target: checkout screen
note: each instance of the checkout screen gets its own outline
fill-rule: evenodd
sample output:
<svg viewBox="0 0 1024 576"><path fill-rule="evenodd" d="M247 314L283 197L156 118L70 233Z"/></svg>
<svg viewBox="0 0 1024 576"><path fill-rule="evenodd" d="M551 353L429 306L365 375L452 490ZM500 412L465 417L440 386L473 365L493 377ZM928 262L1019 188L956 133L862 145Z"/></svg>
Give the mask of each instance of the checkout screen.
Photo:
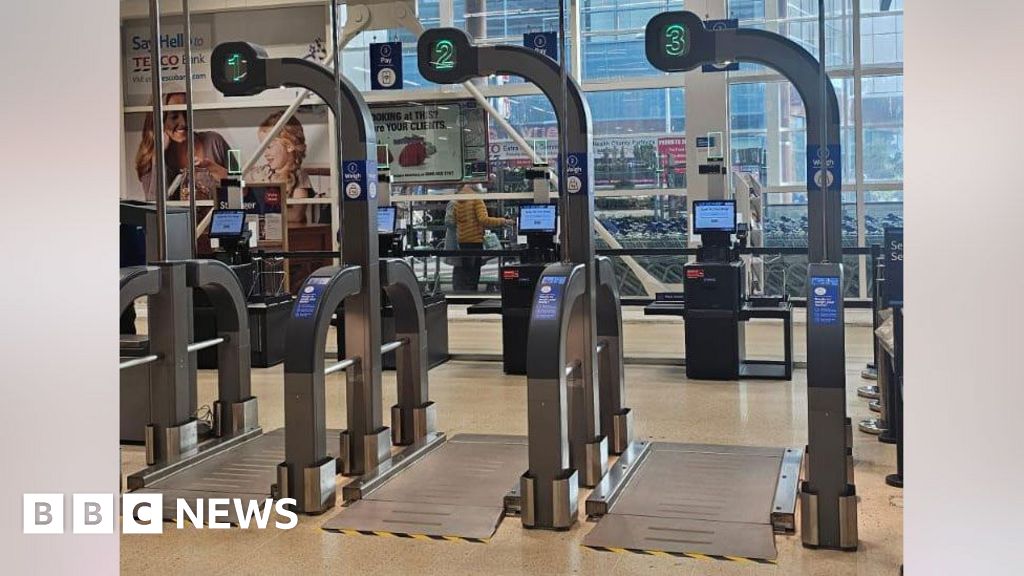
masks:
<svg viewBox="0 0 1024 576"><path fill-rule="evenodd" d="M698 201L693 204L694 216L694 231L699 233L701 231L712 231L731 232L736 229L736 204L732 201Z"/></svg>
<svg viewBox="0 0 1024 576"><path fill-rule="evenodd" d="M245 212L241 210L231 210L227 211L215 211L211 223L211 236L240 236L244 230L245 222Z"/></svg>
<svg viewBox="0 0 1024 576"><path fill-rule="evenodd" d="M392 206L388 207L378 207L378 233L387 234L393 234L395 231L396 208Z"/></svg>
<svg viewBox="0 0 1024 576"><path fill-rule="evenodd" d="M555 233L557 228L556 221L556 205L525 205L520 207L519 216L519 233L536 232L540 232Z"/></svg>

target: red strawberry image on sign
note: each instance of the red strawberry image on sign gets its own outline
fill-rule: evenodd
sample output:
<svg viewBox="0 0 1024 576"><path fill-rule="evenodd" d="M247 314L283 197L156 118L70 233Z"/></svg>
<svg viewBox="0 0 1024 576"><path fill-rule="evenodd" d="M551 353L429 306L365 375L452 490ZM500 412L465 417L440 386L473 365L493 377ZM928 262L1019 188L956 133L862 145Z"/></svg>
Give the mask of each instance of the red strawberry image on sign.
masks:
<svg viewBox="0 0 1024 576"><path fill-rule="evenodd" d="M395 144L405 144L402 150L399 154L398 162L401 167L412 167L424 165L428 157L436 153L436 148L431 144L427 143L420 137L408 137L396 141Z"/></svg>

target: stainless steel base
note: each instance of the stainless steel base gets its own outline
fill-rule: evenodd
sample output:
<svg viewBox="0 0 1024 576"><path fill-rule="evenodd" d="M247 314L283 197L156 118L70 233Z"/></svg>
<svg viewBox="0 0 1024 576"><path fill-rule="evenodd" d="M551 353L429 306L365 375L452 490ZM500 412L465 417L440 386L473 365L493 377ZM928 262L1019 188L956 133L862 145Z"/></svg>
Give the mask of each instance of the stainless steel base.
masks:
<svg viewBox="0 0 1024 576"><path fill-rule="evenodd" d="M869 402L868 406L870 410L874 412L879 413L881 412L880 401L878 400L874 400L870 402Z"/></svg>
<svg viewBox="0 0 1024 576"><path fill-rule="evenodd" d="M858 425L859 430L864 433L875 435L879 435L887 430L885 423L881 419L875 418L869 418L861 421Z"/></svg>
<svg viewBox="0 0 1024 576"><path fill-rule="evenodd" d="M861 373L862 379L869 380L873 380L871 381L877 380L877 369L873 368L865 368Z"/></svg>
<svg viewBox="0 0 1024 576"><path fill-rule="evenodd" d="M859 397L865 398L873 400L878 399L880 395L879 388L877 385L860 386L857 392Z"/></svg>
<svg viewBox="0 0 1024 576"><path fill-rule="evenodd" d="M650 453L650 443L646 441L632 442L610 467L608 472L598 485L594 488L585 503L585 511L589 519L607 514L633 475Z"/></svg>

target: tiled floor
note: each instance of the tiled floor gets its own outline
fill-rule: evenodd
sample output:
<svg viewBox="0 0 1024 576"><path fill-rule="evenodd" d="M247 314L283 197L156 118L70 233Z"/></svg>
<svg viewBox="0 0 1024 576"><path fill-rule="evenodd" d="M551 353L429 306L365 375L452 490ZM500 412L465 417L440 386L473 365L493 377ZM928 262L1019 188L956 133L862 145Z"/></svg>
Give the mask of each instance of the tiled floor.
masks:
<svg viewBox="0 0 1024 576"><path fill-rule="evenodd" d="M778 566L761 566L723 562L611 554L582 548L579 544L592 525L583 520L568 532L523 531L517 518L506 518L489 544L417 541L391 538L344 536L319 529L326 517L304 517L294 530L166 530L162 536L124 536L121 541L122 569L125 574L418 574L662 574L685 575L749 574L754 575L868 575L897 574L902 554L902 492L884 485L883 477L894 469L895 449L855 431L856 482L860 499L859 516L860 548L856 553L804 550L797 536L777 536ZM754 445L803 445L806 440L806 372L798 369L793 382L754 381L735 383L687 381L682 366L629 365L626 369L628 405L635 411L638 435L655 440ZM454 361L430 371L431 393L438 406L439 427L447 432L525 434L525 377L504 376L498 363ZM625 328L626 355L667 356L682 348L680 323L628 321ZM260 417L265 430L282 426L282 368L258 370L253 379L254 392L260 399ZM500 324L455 318L452 324L452 346L454 351L497 352ZM870 414L864 401L856 397L860 369L869 353L869 327L848 328L849 412L855 422ZM327 426L344 427L344 375L329 376ZM749 348L769 354L778 344L770 327L751 327ZM123 472L135 471L143 461L139 448L123 449ZM208 403L215 393L215 373L200 375L200 396ZM394 374L385 372L385 407L394 402ZM795 339L801 356L803 329L798 324Z"/></svg>

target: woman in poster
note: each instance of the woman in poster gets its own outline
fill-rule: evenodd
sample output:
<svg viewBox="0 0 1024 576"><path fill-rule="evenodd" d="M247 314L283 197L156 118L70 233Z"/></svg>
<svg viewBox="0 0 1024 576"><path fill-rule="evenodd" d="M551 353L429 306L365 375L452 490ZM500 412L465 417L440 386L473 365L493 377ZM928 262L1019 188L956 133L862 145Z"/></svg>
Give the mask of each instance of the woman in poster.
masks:
<svg viewBox="0 0 1024 576"><path fill-rule="evenodd" d="M220 181L228 176L226 167L229 145L219 133L212 131L194 132L197 199L205 200L213 198ZM168 187L179 174L185 172L187 177L188 157L188 131L187 116L184 111L169 111L164 113L163 128L163 140L166 180ZM157 182L154 172L155 136L152 114L147 114L145 120L141 142L135 158L136 173L142 185L147 201L155 201ZM165 105L185 105L185 93L167 93L164 98ZM190 186L187 180L168 197L173 200L187 199Z"/></svg>
<svg viewBox="0 0 1024 576"><path fill-rule="evenodd" d="M316 196L309 177L302 167L307 149L303 126L297 118L292 116L263 153L266 164L264 168L266 179L270 182L283 184L283 191L288 199L311 198ZM304 224L308 223L307 212L307 205L298 204L287 207L287 224ZM258 130L259 139L264 140L272 129L281 119L284 111L279 111L266 118L261 124Z"/></svg>

